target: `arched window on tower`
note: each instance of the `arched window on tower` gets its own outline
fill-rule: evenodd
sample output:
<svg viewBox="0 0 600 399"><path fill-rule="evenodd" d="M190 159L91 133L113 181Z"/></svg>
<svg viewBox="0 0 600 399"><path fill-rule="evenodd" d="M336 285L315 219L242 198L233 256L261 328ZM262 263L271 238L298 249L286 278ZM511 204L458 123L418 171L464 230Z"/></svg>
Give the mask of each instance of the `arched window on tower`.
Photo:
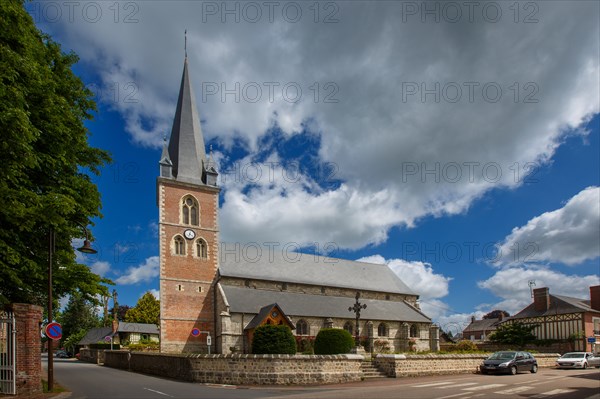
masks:
<svg viewBox="0 0 600 399"><path fill-rule="evenodd" d="M416 324L412 324L410 328L410 337L418 337L419 329L418 331L418 326Z"/></svg>
<svg viewBox="0 0 600 399"><path fill-rule="evenodd" d="M384 323L380 323L378 327L378 336L381 337L387 337L388 335L388 326Z"/></svg>
<svg viewBox="0 0 600 399"><path fill-rule="evenodd" d="M196 242L196 256L201 259L205 260L208 259L208 246L206 242L203 238L199 238Z"/></svg>
<svg viewBox="0 0 600 399"><path fill-rule="evenodd" d="M174 237L173 242L173 251L175 255L186 255L185 242L185 240L180 235Z"/></svg>
<svg viewBox="0 0 600 399"><path fill-rule="evenodd" d="M343 328L347 331L352 335L353 335L353 323L349 321L345 323Z"/></svg>
<svg viewBox="0 0 600 399"><path fill-rule="evenodd" d="M309 335L308 323L305 320L301 319L296 324L296 335Z"/></svg>
<svg viewBox="0 0 600 399"><path fill-rule="evenodd" d="M199 226L199 206L197 200L193 196L189 195L182 198L181 219L181 224L188 225Z"/></svg>

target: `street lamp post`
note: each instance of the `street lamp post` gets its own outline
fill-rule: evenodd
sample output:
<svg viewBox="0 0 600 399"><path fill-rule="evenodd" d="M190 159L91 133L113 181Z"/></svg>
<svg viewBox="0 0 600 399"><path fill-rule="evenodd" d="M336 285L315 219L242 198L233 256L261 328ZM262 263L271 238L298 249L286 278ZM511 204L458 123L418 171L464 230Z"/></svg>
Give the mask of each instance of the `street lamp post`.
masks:
<svg viewBox="0 0 600 399"><path fill-rule="evenodd" d="M53 322L53 310L52 279L52 275L53 255L55 247L55 234L54 229L50 226L48 245L49 256L48 257L48 303L47 307L48 313L48 323ZM47 342L48 352L48 391L52 393L54 384L53 365L53 340L49 338ZM94 254L98 252L91 247L87 230L85 226L77 222L83 228L85 235L84 245L76 250L88 254Z"/></svg>

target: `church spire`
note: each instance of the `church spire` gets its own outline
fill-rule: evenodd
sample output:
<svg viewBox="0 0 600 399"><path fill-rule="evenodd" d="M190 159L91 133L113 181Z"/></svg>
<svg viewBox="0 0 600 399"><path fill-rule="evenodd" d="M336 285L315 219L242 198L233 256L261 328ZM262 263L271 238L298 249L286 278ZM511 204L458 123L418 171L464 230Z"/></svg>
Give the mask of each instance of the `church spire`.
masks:
<svg viewBox="0 0 600 399"><path fill-rule="evenodd" d="M183 71L176 111L168 147L168 153L172 166L172 171L173 177L177 180L197 184L205 184L204 177L204 170L206 163L206 157L203 136L200 121L197 110L195 97L193 92L188 70L188 60L186 55Z"/></svg>

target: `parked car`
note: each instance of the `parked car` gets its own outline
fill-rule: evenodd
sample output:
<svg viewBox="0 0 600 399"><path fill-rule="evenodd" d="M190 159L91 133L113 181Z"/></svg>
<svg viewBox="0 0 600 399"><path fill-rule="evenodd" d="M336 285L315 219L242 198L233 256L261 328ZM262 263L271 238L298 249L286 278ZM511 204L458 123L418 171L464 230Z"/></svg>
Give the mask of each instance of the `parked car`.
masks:
<svg viewBox="0 0 600 399"><path fill-rule="evenodd" d="M537 361L529 352L515 351L500 351L494 353L483 362L480 366L480 370L482 374L495 373L506 373L514 375L522 371L528 371L532 373L536 373L538 369Z"/></svg>
<svg viewBox="0 0 600 399"><path fill-rule="evenodd" d="M556 368L580 368L584 369L588 367L595 367L600 368L600 357L594 356L594 354L590 352L570 352L564 354L556 360Z"/></svg>
<svg viewBox="0 0 600 399"><path fill-rule="evenodd" d="M71 356L71 354L64 350L59 350L55 353L55 357L60 358L70 358Z"/></svg>

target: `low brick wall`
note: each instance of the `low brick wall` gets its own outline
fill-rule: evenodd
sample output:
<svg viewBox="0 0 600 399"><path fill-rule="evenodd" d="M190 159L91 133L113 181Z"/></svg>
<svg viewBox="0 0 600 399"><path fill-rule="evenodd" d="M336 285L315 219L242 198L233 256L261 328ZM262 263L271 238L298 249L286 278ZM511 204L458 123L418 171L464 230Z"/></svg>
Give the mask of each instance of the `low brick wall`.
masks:
<svg viewBox="0 0 600 399"><path fill-rule="evenodd" d="M375 363L378 368L389 376L396 377L406 377L413 376L473 373L479 372L478 367L490 354L454 354L442 355L436 354L414 355L380 355L375 358ZM555 365L555 361L559 355L557 354L534 354L539 367L551 367Z"/></svg>
<svg viewBox="0 0 600 399"><path fill-rule="evenodd" d="M360 381L363 376L361 369L362 355L253 355L239 354L217 355L188 355L148 353L121 351L105 351L105 366L192 382L226 384L286 385L291 384L327 384Z"/></svg>

